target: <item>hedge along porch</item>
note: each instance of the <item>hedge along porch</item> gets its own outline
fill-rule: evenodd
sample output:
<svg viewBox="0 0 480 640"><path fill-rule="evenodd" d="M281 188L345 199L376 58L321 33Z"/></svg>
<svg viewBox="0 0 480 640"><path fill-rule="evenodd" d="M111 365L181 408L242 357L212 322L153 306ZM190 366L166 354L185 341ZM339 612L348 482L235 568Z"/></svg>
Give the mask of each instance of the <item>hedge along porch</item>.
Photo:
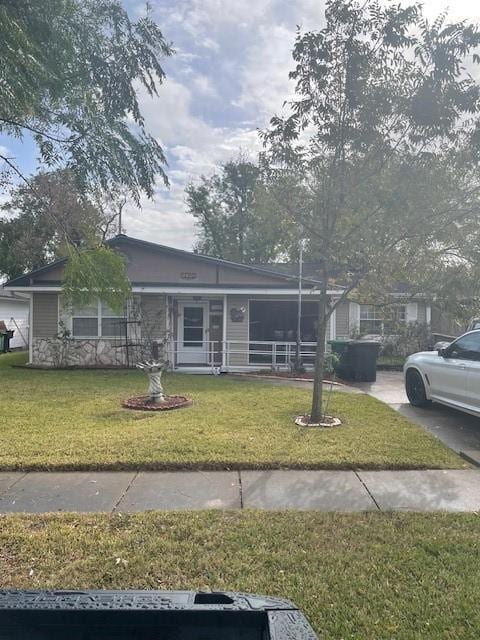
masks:
<svg viewBox="0 0 480 640"><path fill-rule="evenodd" d="M175 368L198 371L218 368L227 371L274 366L287 367L295 351L298 278L293 275L280 274L267 268L240 264L195 254L119 235L107 243L124 256L133 294L121 316L117 316L100 301L72 312L62 307L61 288L65 259L11 281L8 288L29 293L31 311L30 364L42 366L133 366L140 360L151 355L153 342L165 343L169 360ZM302 328L302 353L307 360L314 357L319 282L311 277L302 280L303 299ZM339 307L332 316L326 338L349 334L348 314ZM328 294L334 297L340 295L342 287L332 286Z"/></svg>

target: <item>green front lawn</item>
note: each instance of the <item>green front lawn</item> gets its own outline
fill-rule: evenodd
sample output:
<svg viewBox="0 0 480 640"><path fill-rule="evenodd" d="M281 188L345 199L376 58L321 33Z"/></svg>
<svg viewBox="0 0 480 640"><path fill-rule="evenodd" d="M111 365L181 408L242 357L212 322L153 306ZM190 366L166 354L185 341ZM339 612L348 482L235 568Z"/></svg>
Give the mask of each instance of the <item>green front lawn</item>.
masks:
<svg viewBox="0 0 480 640"><path fill-rule="evenodd" d="M335 392L329 410L344 421L344 426L334 429L304 429L293 424L294 416L309 410L310 394L307 390L273 386L267 383L239 381L226 377L174 374L166 377L167 392L187 395L194 400L194 407L158 414L121 409L121 399L146 392L147 377L140 371L43 371L4 367L0 371L2 410L0 414L0 469L141 469L308 468L458 468L466 465L461 459L430 435L383 404L367 396ZM10 361L20 358L16 353L1 357Z"/></svg>
<svg viewBox="0 0 480 640"><path fill-rule="evenodd" d="M322 639L477 640L480 636L479 515L378 514L351 514L231 512L163 513L150 512L136 515L93 515L5 516L0 518L0 587L33 588L119 588L232 590L275 595L291 599L303 609Z"/></svg>

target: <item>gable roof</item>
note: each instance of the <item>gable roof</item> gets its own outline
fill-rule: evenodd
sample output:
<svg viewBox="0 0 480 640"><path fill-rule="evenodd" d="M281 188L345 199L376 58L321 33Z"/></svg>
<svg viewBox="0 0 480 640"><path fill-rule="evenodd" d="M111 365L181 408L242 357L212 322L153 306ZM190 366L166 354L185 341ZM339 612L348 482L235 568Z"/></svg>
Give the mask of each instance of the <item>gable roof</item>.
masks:
<svg viewBox="0 0 480 640"><path fill-rule="evenodd" d="M136 246L141 246L164 253L174 255L181 257L195 258L201 261L227 267L233 268L239 270L248 271L292 281L298 282L298 277L289 273L283 273L269 265L245 264L196 253L130 237L124 234L120 234L105 243L113 247L118 246L124 243ZM320 281L308 278L303 279L308 280L315 284L320 284Z"/></svg>
<svg viewBox="0 0 480 640"><path fill-rule="evenodd" d="M248 272L273 278L283 282L288 281L290 285L298 283L298 276L291 273L282 272L273 265L249 265L195 253L131 237L124 234L120 234L106 241L105 244L113 248L121 249L122 246L128 246L144 248L163 254L172 255L180 258L184 257L189 259L193 259L203 262L225 267L239 271ZM64 257L49 264L13 279L6 283L6 286L10 287L14 286L25 287L30 285L32 280L38 275L52 270L67 263L68 257ZM302 281L307 285L315 286L321 284L319 280L305 276ZM337 286L338 290L342 290L342 287Z"/></svg>

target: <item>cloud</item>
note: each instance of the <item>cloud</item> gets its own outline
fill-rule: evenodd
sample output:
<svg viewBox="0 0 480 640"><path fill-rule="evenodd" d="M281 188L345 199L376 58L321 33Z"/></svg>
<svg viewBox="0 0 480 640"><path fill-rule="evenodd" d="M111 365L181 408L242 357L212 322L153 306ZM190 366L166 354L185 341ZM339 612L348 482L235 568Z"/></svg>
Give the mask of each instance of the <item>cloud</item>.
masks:
<svg viewBox="0 0 480 640"><path fill-rule="evenodd" d="M243 63L240 67L241 92L235 104L261 116L265 120L282 111L284 102L292 98L294 93L294 84L287 76L294 66L292 51L298 25L301 31L323 28L324 23L324 3L318 0L299 0L288 5L278 2L270 6L272 14L268 21L259 23L256 27L255 38L248 50Z"/></svg>
<svg viewBox="0 0 480 640"><path fill-rule="evenodd" d="M271 116L281 111L283 102L292 95L293 86L287 77L292 66L291 53L297 24L319 27L323 13L322 3L317 0L242 0L178 0L170 2L157 0L153 4L154 15L168 39L172 40L178 55L166 61L167 81L160 89L158 100L153 100L145 95L141 95L141 106L148 129L161 143L165 150L169 165L167 171L171 184L169 192L159 186L152 202L142 201L142 211L130 209L126 219L129 234L185 248L191 247L194 240L194 221L186 211L184 192L186 184L214 171L223 163L237 156L240 150L254 159L260 147L258 130L266 127Z"/></svg>
<svg viewBox="0 0 480 640"><path fill-rule="evenodd" d="M165 189L159 182L153 200L143 199L141 209L130 207L126 210L125 225L127 233L133 236L188 249L192 247L194 240L194 220L186 211L184 192L186 184L199 179L200 175L210 175L223 163L237 156L241 149L254 157L261 144L256 129L251 123L234 127L213 126L192 112L193 103L199 92L198 83L194 82L188 87L177 80L170 79L161 87L159 98L154 100L143 92L140 97L141 107L149 131L163 145L169 165L167 172L170 182L170 190ZM202 93L214 91L209 84L209 79L205 77L207 82L202 86ZM199 82L203 84L202 76L198 76Z"/></svg>
<svg viewBox="0 0 480 640"><path fill-rule="evenodd" d="M252 113L256 112L266 124L269 117L281 111L284 101L292 97L293 91L293 85L288 78L288 73L292 66L291 52L295 31L282 25L259 27L257 41L249 50L244 66L240 69L241 87L241 92L234 104Z"/></svg>
<svg viewBox="0 0 480 640"><path fill-rule="evenodd" d="M177 190L165 199L159 192L152 202L145 199L140 210L132 207L126 208L124 221L127 233L135 237L185 249L191 249L194 235L194 222L192 217L185 215L185 205L183 195L183 190Z"/></svg>
<svg viewBox="0 0 480 640"><path fill-rule="evenodd" d="M210 78L204 75L198 75L194 78L193 83L197 91L201 94L206 96L217 97L218 94Z"/></svg>

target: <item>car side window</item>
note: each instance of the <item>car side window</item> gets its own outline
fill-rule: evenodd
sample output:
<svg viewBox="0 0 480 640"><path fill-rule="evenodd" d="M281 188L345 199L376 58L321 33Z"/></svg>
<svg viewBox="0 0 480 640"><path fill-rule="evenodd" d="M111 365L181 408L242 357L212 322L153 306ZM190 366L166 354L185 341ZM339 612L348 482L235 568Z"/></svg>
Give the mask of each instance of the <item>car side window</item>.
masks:
<svg viewBox="0 0 480 640"><path fill-rule="evenodd" d="M449 350L450 357L472 360L480 360L480 332L474 333L462 337L452 344Z"/></svg>

